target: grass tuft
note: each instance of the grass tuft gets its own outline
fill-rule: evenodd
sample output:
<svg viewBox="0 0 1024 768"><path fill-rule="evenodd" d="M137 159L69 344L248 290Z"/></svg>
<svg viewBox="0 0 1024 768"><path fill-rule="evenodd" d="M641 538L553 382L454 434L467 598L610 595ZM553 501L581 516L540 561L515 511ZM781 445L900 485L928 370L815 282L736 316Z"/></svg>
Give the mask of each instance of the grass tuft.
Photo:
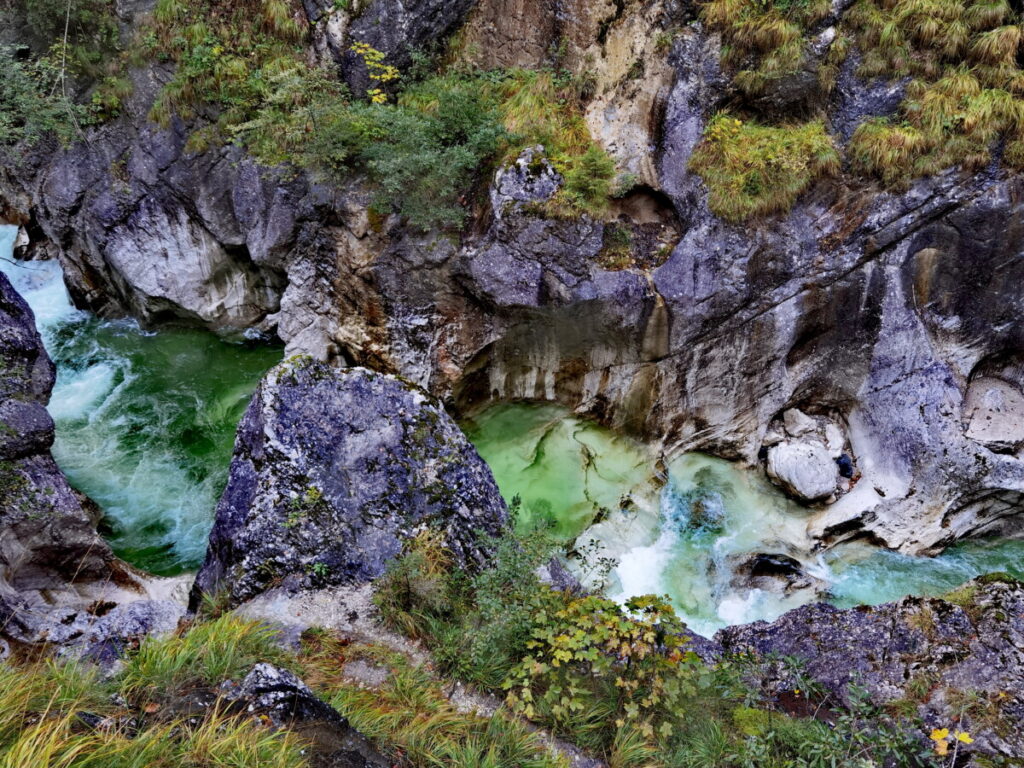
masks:
<svg viewBox="0 0 1024 768"><path fill-rule="evenodd" d="M288 664L288 655L275 644L273 630L260 623L241 619L229 613L212 621L195 625L182 634L147 639L128 661L121 678L122 689L136 699L157 699L176 694L195 686L212 685L244 675L256 662L265 661L276 664Z"/></svg>
<svg viewBox="0 0 1024 768"><path fill-rule="evenodd" d="M710 121L701 142L692 156L689 168L703 178L709 190L709 205L715 214L729 221L735 222L789 210L799 195L820 177L838 172L840 165L839 155L821 121L782 126L769 126L743 121L726 112L721 112Z"/></svg>

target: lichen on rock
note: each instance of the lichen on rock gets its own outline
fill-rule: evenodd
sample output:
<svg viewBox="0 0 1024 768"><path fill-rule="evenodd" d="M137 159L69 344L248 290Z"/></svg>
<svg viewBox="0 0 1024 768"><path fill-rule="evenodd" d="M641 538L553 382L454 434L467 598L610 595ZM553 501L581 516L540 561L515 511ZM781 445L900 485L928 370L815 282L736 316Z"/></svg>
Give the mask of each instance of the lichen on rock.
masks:
<svg viewBox="0 0 1024 768"><path fill-rule="evenodd" d="M467 568L483 562L487 549L486 536L501 533L509 515L488 468L438 402L409 382L361 368L338 370L306 357L290 359L270 372L259 387L241 423L227 487L217 509L208 555L197 577L193 595L194 607L203 594L226 590L233 602L244 601L279 583L310 586L368 581L382 574L389 560L401 553L404 540L429 527L438 531L455 558Z"/></svg>

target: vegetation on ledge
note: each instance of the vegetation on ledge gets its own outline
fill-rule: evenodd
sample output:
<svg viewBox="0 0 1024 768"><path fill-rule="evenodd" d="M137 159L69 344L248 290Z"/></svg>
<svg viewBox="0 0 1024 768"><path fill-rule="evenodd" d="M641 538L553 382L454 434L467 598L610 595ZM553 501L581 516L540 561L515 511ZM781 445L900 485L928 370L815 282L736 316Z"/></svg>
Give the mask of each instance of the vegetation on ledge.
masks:
<svg viewBox="0 0 1024 768"><path fill-rule="evenodd" d="M756 216L788 211L802 192L821 176L839 172L840 157L821 120L792 125L770 126L742 120L727 112L722 112L712 118L690 162L690 170L701 175L709 189L709 205L714 213L724 219L735 222Z"/></svg>

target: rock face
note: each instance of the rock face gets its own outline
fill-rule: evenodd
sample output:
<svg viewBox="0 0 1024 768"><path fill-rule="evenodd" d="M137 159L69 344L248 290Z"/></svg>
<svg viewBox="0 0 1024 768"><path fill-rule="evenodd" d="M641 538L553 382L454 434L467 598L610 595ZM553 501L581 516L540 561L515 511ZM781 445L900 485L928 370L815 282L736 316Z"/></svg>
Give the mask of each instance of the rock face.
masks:
<svg viewBox="0 0 1024 768"><path fill-rule="evenodd" d="M300 357L273 369L258 388L240 426L227 487L217 509L208 555L197 577L194 598L226 588L234 602L244 601L280 581L308 586L367 581L382 574L388 560L402 552L403 540L429 527L440 531L448 548L459 561L468 566L485 557L480 535L500 533L507 521L508 513L488 468L441 406L411 384L363 369L336 370Z"/></svg>
<svg viewBox="0 0 1024 768"><path fill-rule="evenodd" d="M926 728L947 728L968 731L975 740L972 751L1019 760L1024 759L1024 599L1024 585L1007 578L987 577L968 583L943 599L910 598L876 607L841 610L823 603L804 606L789 612L771 624L763 622L721 630L714 638L727 653L753 652L759 656L795 656L805 664L804 672L844 703L849 703L851 683L866 689L875 704L912 711L920 715Z"/></svg>
<svg viewBox="0 0 1024 768"><path fill-rule="evenodd" d="M557 401L586 416L661 444L667 454L697 449L756 467L767 463L788 492L815 506L808 529L823 546L858 536L910 553L932 553L961 538L989 533L1022 535L1024 512L1024 386L1023 263L1018 253L1024 219L1022 177L999 170L971 175L952 170L918 181L906 193L886 193L848 180L823 181L804 195L790 213L739 226L722 221L708 209L706 188L687 166L710 116L735 93L719 68L720 40L692 21L692 6L659 0L630 3L480 0L463 29L485 66L547 62L553 40L566 40L564 63L584 74L592 61L599 88L586 115L592 131L639 184L613 206L608 220L547 218L543 206L561 180L536 156L495 175L488 206L459 237L411 232L395 217L370 221L367 193L356 184L336 190L259 169L235 146L192 155L184 151L188 127L178 122L161 132L143 117L165 71L136 72L136 92L121 119L92 132L89 144L31 157L0 178L0 209L20 217L30 235L57 245L77 302L104 312L128 312L150 322L189 321L228 333L246 326L281 336L289 352L401 374L460 411L501 399ZM343 60L355 26L390 52L461 23L467 4L376 0L344 14L312 6L306 12ZM891 114L905 84L857 80L853 54L828 98L802 76L778 85L793 104L812 98L845 143L862 114ZM776 427L791 408L835 424L844 449L833 456L835 439L781 434ZM653 248L615 259L614 240L624 229ZM813 42L813 62L820 62L835 38L826 19ZM837 462L834 474L814 440ZM524 34L523 19L539 21Z"/></svg>
<svg viewBox="0 0 1024 768"><path fill-rule="evenodd" d="M184 603L154 593L168 591L160 580L149 582L116 557L96 531L96 508L89 500L71 488L49 454L55 427L45 408L54 382L54 368L43 347L31 311L4 275L0 273L0 628L0 637L23 644L47 643L56 646L69 646L102 662L110 661L126 639L174 629L184 612Z"/></svg>
<svg viewBox="0 0 1024 768"><path fill-rule="evenodd" d="M0 527L0 565L4 582L15 590L53 588L75 578L85 581L112 576L115 559L107 544L96 533L95 509L69 486L48 452L54 438L54 423L45 409L54 382L55 368L43 348L31 311L4 275L0 273Z"/></svg>

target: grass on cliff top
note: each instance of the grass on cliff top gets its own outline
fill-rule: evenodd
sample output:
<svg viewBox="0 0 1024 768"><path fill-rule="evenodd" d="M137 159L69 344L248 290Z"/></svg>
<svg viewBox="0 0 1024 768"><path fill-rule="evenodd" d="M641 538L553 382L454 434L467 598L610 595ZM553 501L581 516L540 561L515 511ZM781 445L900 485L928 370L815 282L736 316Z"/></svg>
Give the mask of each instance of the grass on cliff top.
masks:
<svg viewBox="0 0 1024 768"><path fill-rule="evenodd" d="M754 217L788 211L799 196L819 177L839 172L840 157L821 120L795 125L771 126L741 120L726 111L714 116L706 128L703 139L691 157L689 168L703 178L709 190L709 206L714 213L727 221L736 222Z"/></svg>
<svg viewBox="0 0 1024 768"><path fill-rule="evenodd" d="M857 129L846 151L852 173L877 180L891 188L904 189L911 181L956 166L975 172L998 159L1012 169L1024 169L1024 72L1021 68L1024 27L1008 0L858 0L843 16L838 36L820 67L819 80L831 84L852 43L860 55L860 77L912 78L896 117L866 119ZM702 20L723 36L723 64L731 71L734 85L746 95L758 95L769 81L795 71L805 62L809 30L826 16L830 6L823 0L709 0L702 8ZM731 165L736 153L719 153L715 169L709 156L697 162L710 186L736 193L735 185L721 183L722 178L737 175ZM711 206L733 220L755 215L758 210L783 210L764 199L730 203L718 194ZM783 174L795 182L803 173ZM754 179L763 172L750 166Z"/></svg>
<svg viewBox="0 0 1024 768"><path fill-rule="evenodd" d="M993 161L993 149L1000 145L1002 160L1013 169L1024 168L1024 73L1019 66L1024 30L1007 0L858 0L845 18L862 54L861 76L912 77L897 118L866 120L858 129L848 150L852 169L894 187L905 187L911 180L955 165L974 171Z"/></svg>
<svg viewBox="0 0 1024 768"><path fill-rule="evenodd" d="M723 39L722 62L733 74L734 83L749 96L760 93L769 81L797 71L804 62L808 30L827 16L831 7L829 0L720 0L708 0L701 8L701 19L713 30L721 33Z"/></svg>

